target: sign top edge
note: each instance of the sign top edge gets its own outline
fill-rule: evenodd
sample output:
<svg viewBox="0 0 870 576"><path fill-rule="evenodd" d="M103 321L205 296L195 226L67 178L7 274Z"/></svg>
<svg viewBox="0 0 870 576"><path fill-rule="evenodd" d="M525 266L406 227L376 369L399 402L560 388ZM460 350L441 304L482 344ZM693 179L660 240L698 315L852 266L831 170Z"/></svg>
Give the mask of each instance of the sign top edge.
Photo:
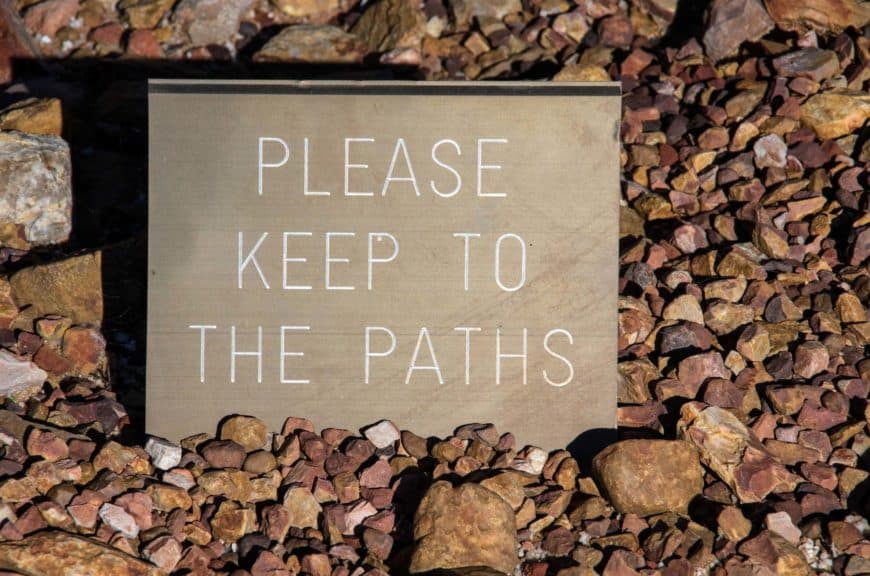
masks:
<svg viewBox="0 0 870 576"><path fill-rule="evenodd" d="M395 94L442 95L446 94L499 95L557 95L616 96L621 95L621 84L617 82L574 82L528 81L493 82L468 81L452 82L430 81L346 81L324 80L204 80L148 79L148 94L303 94L307 93L328 94Z"/></svg>

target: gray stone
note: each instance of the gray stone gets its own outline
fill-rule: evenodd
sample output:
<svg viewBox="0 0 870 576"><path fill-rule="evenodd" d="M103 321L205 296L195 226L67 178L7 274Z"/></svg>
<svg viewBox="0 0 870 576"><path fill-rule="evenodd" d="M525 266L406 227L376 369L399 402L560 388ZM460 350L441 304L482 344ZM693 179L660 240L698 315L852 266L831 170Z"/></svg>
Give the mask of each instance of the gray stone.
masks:
<svg viewBox="0 0 870 576"><path fill-rule="evenodd" d="M179 465L182 455L182 451L181 447L165 439L156 437L149 437L145 445L144 449L151 457L153 465L160 470L169 470Z"/></svg>
<svg viewBox="0 0 870 576"><path fill-rule="evenodd" d="M58 136L29 134L12 131L0 132L0 245L23 249L33 246L54 244L66 241L70 233L72 204L70 151L66 142Z"/></svg>
<svg viewBox="0 0 870 576"><path fill-rule="evenodd" d="M774 28L774 23L759 0L714 0L710 13L708 26L703 37L703 42L708 56L715 61L735 55L743 42L757 40Z"/></svg>
<svg viewBox="0 0 870 576"><path fill-rule="evenodd" d="M27 358L20 358L10 351L5 349L0 351L0 396L6 396L22 402L38 393L47 377L47 373L33 363Z"/></svg>

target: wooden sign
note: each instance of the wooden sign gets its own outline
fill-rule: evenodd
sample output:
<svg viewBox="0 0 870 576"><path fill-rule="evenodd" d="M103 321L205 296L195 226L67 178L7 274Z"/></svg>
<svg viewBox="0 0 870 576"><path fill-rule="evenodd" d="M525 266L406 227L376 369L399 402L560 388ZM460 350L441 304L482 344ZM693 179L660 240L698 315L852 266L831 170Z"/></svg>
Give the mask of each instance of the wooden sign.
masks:
<svg viewBox="0 0 870 576"><path fill-rule="evenodd" d="M147 386L147 432L173 439L214 428L220 417L233 413L256 415L278 430L285 416L309 417L319 427L358 428L385 418L419 434L448 435L459 424L488 421L516 434L520 443L562 448L586 430L615 428L616 394L620 92L617 84L539 83L336 83L151 81L149 88L150 160Z"/></svg>

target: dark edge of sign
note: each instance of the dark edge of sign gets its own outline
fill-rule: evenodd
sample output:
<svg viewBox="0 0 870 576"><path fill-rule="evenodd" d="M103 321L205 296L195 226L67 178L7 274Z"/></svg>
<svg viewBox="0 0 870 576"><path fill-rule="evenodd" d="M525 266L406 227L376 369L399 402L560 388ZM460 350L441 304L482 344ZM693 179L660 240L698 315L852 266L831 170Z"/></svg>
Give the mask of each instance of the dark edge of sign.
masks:
<svg viewBox="0 0 870 576"><path fill-rule="evenodd" d="M215 84L201 83L190 84L176 83L150 83L148 89L150 94L271 94L372 95L410 95L439 96L458 95L481 96L615 96L622 95L619 85L583 86L561 85L557 83L536 83L527 87L519 86L515 83L508 85L501 85L494 83L487 85L471 84L467 86L451 85L439 86L435 84L418 85L398 84L392 86L387 83L376 85L330 84L326 85L306 84L219 83Z"/></svg>

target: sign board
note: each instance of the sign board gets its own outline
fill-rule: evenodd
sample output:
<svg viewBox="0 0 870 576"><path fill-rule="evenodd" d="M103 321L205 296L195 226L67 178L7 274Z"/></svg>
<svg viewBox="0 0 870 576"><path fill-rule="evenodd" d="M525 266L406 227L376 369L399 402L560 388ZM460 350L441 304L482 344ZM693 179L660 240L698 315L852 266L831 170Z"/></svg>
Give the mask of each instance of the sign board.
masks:
<svg viewBox="0 0 870 576"><path fill-rule="evenodd" d="M212 82L152 81L149 87L150 161L147 381L147 432L173 439L214 428L222 416L234 413L256 415L278 430L285 416L307 417L319 427L358 428L385 418L419 434L448 435L459 424L488 421L516 435L520 443L563 448L585 430L615 428L616 394L620 92L617 84L549 83Z"/></svg>

